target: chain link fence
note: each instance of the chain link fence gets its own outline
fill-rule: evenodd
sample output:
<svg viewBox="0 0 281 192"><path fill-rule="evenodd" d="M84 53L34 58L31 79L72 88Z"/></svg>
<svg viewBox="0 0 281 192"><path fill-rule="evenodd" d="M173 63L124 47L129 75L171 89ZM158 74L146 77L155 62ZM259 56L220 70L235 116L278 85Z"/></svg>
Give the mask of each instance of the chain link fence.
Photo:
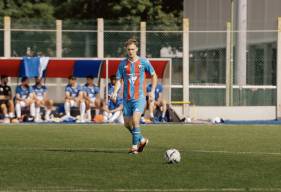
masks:
<svg viewBox="0 0 281 192"><path fill-rule="evenodd" d="M194 105L213 106L225 106L226 58L226 31L192 31L191 27L190 36L190 47L189 60L190 68L189 72L190 82L190 100ZM247 85L257 85L266 87L245 87L233 86L233 104L239 106L251 106L276 105L276 77L277 31L266 31L252 32L248 31L247 36ZM172 58L172 101L183 101L183 76L186 72L182 68L183 57L182 42L182 28L181 23L177 24L169 23L157 23L147 22L146 31L146 56L152 58ZM12 19L11 28L11 50L12 56L20 57L25 55L27 48L31 48L35 54L42 54L53 57L56 55L56 21L47 21L35 19L21 20ZM93 20L91 21L63 21L62 35L63 57L97 57L97 22ZM121 23L114 21L104 20L104 57L123 57L127 54L124 48L124 42L129 38L133 37L140 41L140 25L135 23ZM0 18L0 56L4 56L4 41L3 18ZM235 71L238 62L234 60L234 85L236 84ZM236 46L234 43L234 59L236 53ZM234 33L234 41L237 35Z"/></svg>

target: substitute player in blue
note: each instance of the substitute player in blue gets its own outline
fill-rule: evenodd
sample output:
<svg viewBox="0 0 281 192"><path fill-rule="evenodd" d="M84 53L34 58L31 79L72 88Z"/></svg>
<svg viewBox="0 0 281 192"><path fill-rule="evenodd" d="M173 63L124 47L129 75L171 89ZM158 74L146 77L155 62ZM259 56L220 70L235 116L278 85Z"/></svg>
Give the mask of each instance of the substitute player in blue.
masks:
<svg viewBox="0 0 281 192"><path fill-rule="evenodd" d="M30 108L30 115L33 117L35 117L35 103L34 103L32 87L29 86L29 80L27 77L23 77L21 80L21 85L18 85L16 88L15 105L17 117L21 122L22 118L21 112L22 108L22 107L26 107L29 106Z"/></svg>
<svg viewBox="0 0 281 192"><path fill-rule="evenodd" d="M44 107L46 112L45 115L45 121L49 121L50 119L50 115L52 110L53 104L53 100L49 99L47 95L47 88L46 86L42 84L42 78L38 77L35 80L35 85L32 86L33 95L35 103L35 122L40 122L42 121L40 113L40 107Z"/></svg>
<svg viewBox="0 0 281 192"><path fill-rule="evenodd" d="M112 75L110 78L110 82L111 81L108 85L108 99L106 104L105 102L103 106L104 114L104 122L111 123L124 123L124 120L122 112L123 110L123 100L119 93L120 91L121 93L121 88L118 90L116 99L111 98L110 95L114 92L114 88L116 84L116 75Z"/></svg>
<svg viewBox="0 0 281 192"><path fill-rule="evenodd" d="M145 73L148 72L151 76L152 87L149 95L149 99L152 100L154 99L154 94L157 83L157 76L152 66L149 61L145 58L138 57L137 54L138 48L136 39L130 39L125 43L125 47L127 50L128 57L120 62L116 75L117 82L113 93L111 97L116 98L119 89L121 85L121 81L122 79L124 84L123 89L123 104L124 108L123 112L124 118L124 123L125 127L129 130L132 135L132 146L129 150L129 153L136 154L143 151L144 148L148 142L148 139L143 137L141 133L140 125L140 121L141 115L146 105L145 92L146 87L145 82Z"/></svg>
<svg viewBox="0 0 281 192"><path fill-rule="evenodd" d="M66 115L68 117L70 117L70 111L71 107L79 107L80 109L80 113L81 119L77 121L79 122L85 122L84 118L85 114L85 109L86 107L85 102L83 98L83 91L81 86L77 83L76 79L77 78L73 76L69 76L69 83L65 88L65 102L64 106Z"/></svg>
<svg viewBox="0 0 281 192"><path fill-rule="evenodd" d="M153 101L152 101L148 99L148 106L150 114L150 119L155 123L154 114L155 109L159 108L161 112L161 116L159 120L164 123L165 121L165 117L167 109L167 103L165 99L163 97L163 88L162 84L158 83L155 89L155 94L154 92L155 97ZM147 91L148 95L150 93L152 88L152 84L150 83L147 87L146 91Z"/></svg>
<svg viewBox="0 0 281 192"><path fill-rule="evenodd" d="M95 114L99 114L99 113L101 106L100 92L100 88L96 85L94 83L94 78L93 76L89 76L86 78L87 82L83 87L82 89L84 93L83 97L84 97L86 105L87 122L88 121L92 121L91 110L91 108L92 106L95 110Z"/></svg>

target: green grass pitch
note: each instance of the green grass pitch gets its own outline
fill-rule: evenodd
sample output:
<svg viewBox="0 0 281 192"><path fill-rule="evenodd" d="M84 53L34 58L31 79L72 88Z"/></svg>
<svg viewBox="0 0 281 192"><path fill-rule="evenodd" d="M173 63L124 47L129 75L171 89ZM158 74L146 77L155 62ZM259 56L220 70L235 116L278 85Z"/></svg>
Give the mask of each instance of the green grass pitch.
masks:
<svg viewBox="0 0 281 192"><path fill-rule="evenodd" d="M78 191L82 192L91 191L182 191L194 192L211 191L281 191L281 126L230 126L220 125L216 126L208 125L159 125L142 127L143 134L151 140L143 153L136 155L127 155L127 150L130 145L131 138L127 130L120 125L46 125L18 125L0 126L0 191ZM178 164L165 164L163 157L166 149L175 148L180 151L183 160Z"/></svg>

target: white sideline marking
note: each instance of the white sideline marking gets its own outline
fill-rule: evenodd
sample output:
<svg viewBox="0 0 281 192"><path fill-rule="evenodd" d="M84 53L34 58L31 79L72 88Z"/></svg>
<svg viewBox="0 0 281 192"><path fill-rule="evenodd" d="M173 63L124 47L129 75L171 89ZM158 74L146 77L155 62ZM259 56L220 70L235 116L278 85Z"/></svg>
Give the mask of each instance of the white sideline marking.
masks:
<svg viewBox="0 0 281 192"><path fill-rule="evenodd" d="M201 150L191 150L190 152L206 153L216 153L231 154L247 154L262 155L266 155L281 156L281 153L275 152L242 152L236 151L238 152L232 151L217 151Z"/></svg>
<svg viewBox="0 0 281 192"><path fill-rule="evenodd" d="M280 192L281 188L186 188L166 189L116 189L82 189L76 188L78 189L72 188L67 188L59 187L51 188L45 187L47 188L37 188L39 189L33 188L29 189L29 191L34 192L49 192L47 191L56 192L102 192L106 191L123 192ZM25 190L12 189L9 189L5 190L0 190L0 192L13 192L17 191L18 192L23 191L27 191Z"/></svg>

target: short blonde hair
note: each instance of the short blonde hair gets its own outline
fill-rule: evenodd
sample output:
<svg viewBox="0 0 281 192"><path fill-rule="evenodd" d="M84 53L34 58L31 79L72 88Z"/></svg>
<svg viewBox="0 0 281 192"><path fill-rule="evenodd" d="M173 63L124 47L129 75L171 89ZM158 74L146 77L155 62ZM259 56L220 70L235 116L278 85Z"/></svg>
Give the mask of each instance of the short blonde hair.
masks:
<svg viewBox="0 0 281 192"><path fill-rule="evenodd" d="M128 39L125 43L125 47L130 46L128 45L135 44L138 48L138 43L136 39L132 38Z"/></svg>

